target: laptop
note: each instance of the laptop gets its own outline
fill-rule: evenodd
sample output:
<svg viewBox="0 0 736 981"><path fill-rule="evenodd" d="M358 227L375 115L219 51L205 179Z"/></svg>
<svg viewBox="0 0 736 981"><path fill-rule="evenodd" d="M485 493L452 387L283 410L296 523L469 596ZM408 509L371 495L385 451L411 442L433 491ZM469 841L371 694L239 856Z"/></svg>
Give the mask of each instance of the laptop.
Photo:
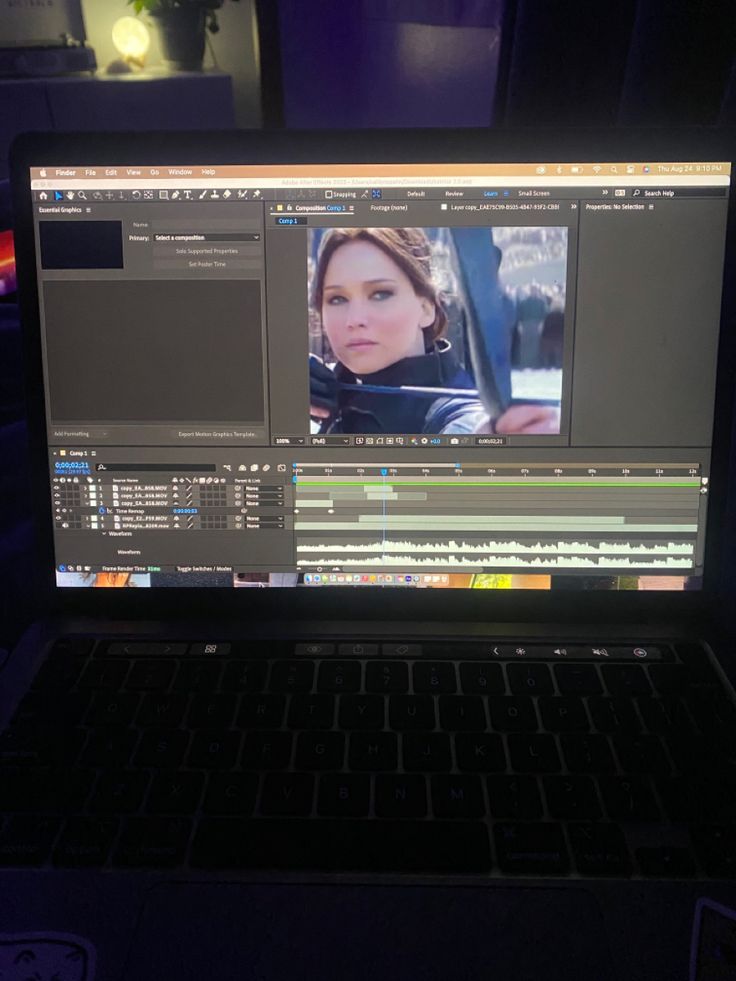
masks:
<svg viewBox="0 0 736 981"><path fill-rule="evenodd" d="M38 617L3 667L0 691L0 968L10 977L111 978L377 978L713 978L735 963L736 715L727 566L732 545L726 495L732 406L733 134L703 131L28 134L13 146L12 169L37 529Z"/></svg>

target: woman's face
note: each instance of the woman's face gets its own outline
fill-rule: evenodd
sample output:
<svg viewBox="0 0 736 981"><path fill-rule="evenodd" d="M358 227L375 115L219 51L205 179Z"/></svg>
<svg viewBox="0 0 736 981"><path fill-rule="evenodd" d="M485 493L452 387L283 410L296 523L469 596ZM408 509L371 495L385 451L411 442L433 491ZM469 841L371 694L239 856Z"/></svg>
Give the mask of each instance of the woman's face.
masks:
<svg viewBox="0 0 736 981"><path fill-rule="evenodd" d="M355 240L338 247L329 261L325 274L321 315L323 327L338 360L356 374L366 374L378 371L406 357L421 355L425 352L423 329L435 321L435 306L428 298L417 296L407 274L381 249L369 241Z"/></svg>

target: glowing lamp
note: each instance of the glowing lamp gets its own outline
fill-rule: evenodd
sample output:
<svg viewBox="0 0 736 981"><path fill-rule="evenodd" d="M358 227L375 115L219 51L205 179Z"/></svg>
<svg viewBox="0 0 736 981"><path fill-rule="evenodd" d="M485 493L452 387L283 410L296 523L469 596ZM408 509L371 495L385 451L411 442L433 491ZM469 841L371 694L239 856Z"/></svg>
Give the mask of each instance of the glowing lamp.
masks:
<svg viewBox="0 0 736 981"><path fill-rule="evenodd" d="M125 16L114 22L112 33L112 40L115 47L121 56L108 67L108 72L121 73L133 70L133 66L139 69L143 68L146 54L150 46L150 35L144 24L135 17Z"/></svg>

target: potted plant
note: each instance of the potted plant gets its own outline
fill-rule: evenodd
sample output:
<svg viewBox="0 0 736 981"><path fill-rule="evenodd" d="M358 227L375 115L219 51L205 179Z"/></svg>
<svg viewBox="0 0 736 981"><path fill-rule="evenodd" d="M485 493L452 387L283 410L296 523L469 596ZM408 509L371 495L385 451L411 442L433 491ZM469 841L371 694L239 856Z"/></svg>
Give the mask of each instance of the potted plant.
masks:
<svg viewBox="0 0 736 981"><path fill-rule="evenodd" d="M205 32L216 33L219 29L216 11L224 4L225 0L127 0L137 14L147 13L157 26L162 57L167 67L180 71L201 71L205 45Z"/></svg>

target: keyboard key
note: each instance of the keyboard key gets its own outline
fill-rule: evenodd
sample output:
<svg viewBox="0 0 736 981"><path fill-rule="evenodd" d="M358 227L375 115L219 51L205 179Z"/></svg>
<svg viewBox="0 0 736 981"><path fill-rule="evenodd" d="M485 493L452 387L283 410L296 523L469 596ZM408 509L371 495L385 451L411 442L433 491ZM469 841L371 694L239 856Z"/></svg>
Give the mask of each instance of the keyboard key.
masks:
<svg viewBox="0 0 736 981"><path fill-rule="evenodd" d="M346 692L359 692L361 685L361 664L357 661L326 661L321 663L318 675L317 690L321 692L339 693Z"/></svg>
<svg viewBox="0 0 736 981"><path fill-rule="evenodd" d="M21 766L74 765L85 741L85 731L79 728L58 730L54 727L38 726L8 728L0 734L0 763Z"/></svg>
<svg viewBox="0 0 736 981"><path fill-rule="evenodd" d="M370 798L370 777L365 774L326 774L320 777L317 807L318 815L329 817L365 817L368 813Z"/></svg>
<svg viewBox="0 0 736 981"><path fill-rule="evenodd" d="M186 656L188 645L182 642L152 642L145 645L146 649L145 653L149 656L160 657L164 656L174 658Z"/></svg>
<svg viewBox="0 0 736 981"><path fill-rule="evenodd" d="M487 778L487 786L491 814L495 818L507 818L525 820L532 820L542 816L542 801L537 779L532 776L513 776L495 775Z"/></svg>
<svg viewBox="0 0 736 981"><path fill-rule="evenodd" d="M217 688L222 672L222 664L215 661L200 659L201 660L183 661L180 665L173 684L173 690L183 692L208 692L213 691ZM228 691L236 690L235 685L225 684L223 690Z"/></svg>
<svg viewBox="0 0 736 981"><path fill-rule="evenodd" d="M700 773L693 773L685 776L675 777L661 777L656 780L656 787L668 817L673 822L687 821L701 823L736 823L736 780L732 774L711 775Z"/></svg>
<svg viewBox="0 0 736 981"><path fill-rule="evenodd" d="M52 652L34 677L32 686L34 690L53 691L69 691L77 682L86 664L86 657L57 655Z"/></svg>
<svg viewBox="0 0 736 981"><path fill-rule="evenodd" d="M130 817L125 820L118 845L113 855L112 864L117 867L134 868L172 868L183 864L192 826L190 821L181 817Z"/></svg>
<svg viewBox="0 0 736 981"><path fill-rule="evenodd" d="M650 734L633 736L612 736L612 743L622 769L626 773L646 773L667 774L671 772L671 767L658 736Z"/></svg>
<svg viewBox="0 0 736 981"><path fill-rule="evenodd" d="M295 655L299 657L324 657L334 655L335 651L335 644L323 642L310 642L306 643L300 643L295 645Z"/></svg>
<svg viewBox="0 0 736 981"><path fill-rule="evenodd" d="M87 657L91 653L95 643L95 639L71 637L63 637L54 642L51 652L49 656Z"/></svg>
<svg viewBox="0 0 736 981"><path fill-rule="evenodd" d="M608 697L593 696L588 698L588 708L593 724L598 731L606 733L620 732L625 733L637 733L641 731L641 725L633 704L630 699L619 697L612 698Z"/></svg>
<svg viewBox="0 0 736 981"><path fill-rule="evenodd" d="M724 752L722 745L697 733L691 731L683 735L677 732L671 733L663 737L663 743L673 761L675 769L685 774L696 773L722 774L732 769L732 764Z"/></svg>
<svg viewBox="0 0 736 981"><path fill-rule="evenodd" d="M435 713L434 700L430 695L422 694L420 695L393 695L389 697L389 723L392 729L402 730L432 730L435 726Z"/></svg>
<svg viewBox="0 0 736 981"><path fill-rule="evenodd" d="M237 759L242 737L238 730L202 730L195 733L188 756L188 766L196 768L222 770L230 769L234 766Z"/></svg>
<svg viewBox="0 0 736 981"><path fill-rule="evenodd" d="M215 657L219 658L224 657L230 654L232 645L227 642L205 642L203 643L195 643L191 645L188 652L190 657Z"/></svg>
<svg viewBox="0 0 736 981"><path fill-rule="evenodd" d="M239 691L244 692L260 692L265 684L268 666L266 660L258 661L239 660L226 663L222 685L222 689L227 692ZM215 668L219 665L210 665Z"/></svg>
<svg viewBox="0 0 736 981"><path fill-rule="evenodd" d="M497 823L494 829L494 836L500 869L509 874L537 873L542 874L561 874L568 870L568 857L561 826L555 823Z"/></svg>
<svg viewBox="0 0 736 981"><path fill-rule="evenodd" d="M381 654L385 657L403 657L414 658L423 656L423 648L421 644L397 642L385 643L381 645Z"/></svg>
<svg viewBox="0 0 736 981"><path fill-rule="evenodd" d="M643 697L637 698L637 707L647 729L652 733L660 734L675 733L682 737L694 732L693 726L687 713L683 702L678 698L670 696L659 698Z"/></svg>
<svg viewBox="0 0 736 981"><path fill-rule="evenodd" d="M482 699L478 696L462 696L442 695L439 699L440 728L444 730L457 731L474 731L479 732L486 729L486 717Z"/></svg>
<svg viewBox="0 0 736 981"><path fill-rule="evenodd" d="M460 770L486 773L506 770L506 759L502 737L496 734L458 734L454 737L457 765Z"/></svg>
<svg viewBox="0 0 736 981"><path fill-rule="evenodd" d="M675 650L679 659L687 668L692 682L709 684L721 688L721 683L708 654L699 644L675 644Z"/></svg>
<svg viewBox="0 0 736 981"><path fill-rule="evenodd" d="M691 830L691 835L695 851L709 878L736 880L736 825L729 826L709 824L695 825Z"/></svg>
<svg viewBox="0 0 736 981"><path fill-rule="evenodd" d="M254 695L245 694L242 698L237 720L238 726L244 729L256 728L263 729L275 729L281 725L284 717L285 705L285 697L281 695L268 694Z"/></svg>
<svg viewBox="0 0 736 981"><path fill-rule="evenodd" d="M120 821L114 817L86 817L78 816L69 819L64 827L54 851L53 862L56 866L71 868L98 868L104 865L117 835Z"/></svg>
<svg viewBox="0 0 736 981"><path fill-rule="evenodd" d="M110 642L104 652L108 657L129 657L127 658L147 656L152 645L146 642L128 641ZM103 652L98 648L95 656L101 656ZM186 645L184 645L184 649L181 653L185 653L186 649Z"/></svg>
<svg viewBox="0 0 736 981"><path fill-rule="evenodd" d="M359 642L341 643L338 649L339 656L344 657L376 657L379 653L379 645L376 643L368 643L360 641Z"/></svg>
<svg viewBox="0 0 736 981"><path fill-rule="evenodd" d="M128 672L130 662L121 659L113 660L106 660L100 659L90 661L78 681L78 687L86 689L103 690L120 690Z"/></svg>
<svg viewBox="0 0 736 981"><path fill-rule="evenodd" d="M242 758L242 766L257 770L273 770L284 769L288 767L291 760L293 733L284 731L258 731L247 733Z"/></svg>
<svg viewBox="0 0 736 981"><path fill-rule="evenodd" d="M102 772L90 803L90 809L94 812L101 812L122 813L135 811L140 807L149 782L149 774L143 771L107 770Z"/></svg>
<svg viewBox="0 0 736 981"><path fill-rule="evenodd" d="M543 727L552 732L585 732L589 730L590 724L582 698L570 696L556 696L554 697L541 697L538 702L538 707Z"/></svg>
<svg viewBox="0 0 736 981"><path fill-rule="evenodd" d="M31 727L55 724L62 726L81 724L88 712L94 696L91 692L67 692L60 699L56 693L48 691L30 691L17 707L11 721L11 726L20 727Z"/></svg>
<svg viewBox="0 0 736 981"><path fill-rule="evenodd" d="M452 765L450 747L450 736L445 733L417 733L409 732L402 735L402 760L404 769L408 771L434 772L450 770Z"/></svg>
<svg viewBox="0 0 736 981"><path fill-rule="evenodd" d="M99 692L94 694L91 706L86 719L88 725L95 726L104 726L108 725L123 726L131 725L140 704L140 695L131 693L105 692Z"/></svg>
<svg viewBox="0 0 736 981"><path fill-rule="evenodd" d="M349 752L349 767L354 770L387 771L396 769L398 764L397 737L395 733L389 732L364 733L355 732L350 735Z"/></svg>
<svg viewBox="0 0 736 981"><path fill-rule="evenodd" d="M457 775L444 774L431 776L431 790L432 804L435 817L440 818L478 818L483 816L485 812L482 789L479 777L471 775Z"/></svg>
<svg viewBox="0 0 736 981"><path fill-rule="evenodd" d="M427 798L425 777L417 774L404 774L400 775L380 775L375 778L375 809L378 817L387 818L411 818L424 817L427 812Z"/></svg>
<svg viewBox="0 0 736 981"><path fill-rule="evenodd" d="M151 813L158 814L184 814L193 813L198 807L204 785L205 778L203 773L187 771L163 771L155 774L146 803L146 810Z"/></svg>
<svg viewBox="0 0 736 981"><path fill-rule="evenodd" d="M671 663L664 664L653 664L647 666L650 681L657 693L663 695L671 695L684 694L690 685L691 675L688 669L683 665Z"/></svg>
<svg viewBox="0 0 736 981"><path fill-rule="evenodd" d="M546 773L555 772L562 768L555 740L552 735L532 735L510 734L508 738L508 746L511 768L521 773Z"/></svg>
<svg viewBox="0 0 736 981"><path fill-rule="evenodd" d="M153 690L164 691L170 686L176 671L176 663L169 660L161 659L151 659L149 660L139 660L134 663L125 681L125 687L129 690Z"/></svg>
<svg viewBox="0 0 736 981"><path fill-rule="evenodd" d="M538 724L536 713L532 699L527 696L505 697L492 696L488 698L491 726L494 730L509 732L533 732L537 730Z"/></svg>
<svg viewBox="0 0 736 981"><path fill-rule="evenodd" d="M407 693L409 688L409 675L408 666L405 662L393 661L380 661L366 664L366 690L370 692L391 694L392 693Z"/></svg>
<svg viewBox="0 0 736 981"><path fill-rule="evenodd" d="M51 770L44 768L17 767L2 765L0 769L0 813L11 812L32 811L42 809L45 803L47 782L52 772Z"/></svg>
<svg viewBox="0 0 736 981"><path fill-rule="evenodd" d="M412 674L415 693L452 693L456 691L455 667L452 662L420 662L413 663Z"/></svg>
<svg viewBox="0 0 736 981"><path fill-rule="evenodd" d="M348 730L352 729L379 730L384 726L385 713L384 698L379 695L344 695L339 698L338 724L340 728Z"/></svg>
<svg viewBox="0 0 736 981"><path fill-rule="evenodd" d="M236 696L232 694L198 694L193 697L187 718L188 724L193 728L208 728L213 727L228 728L232 723L236 705Z"/></svg>
<svg viewBox="0 0 736 981"><path fill-rule="evenodd" d="M606 737L599 734L586 735L568 734L563 734L560 738L563 755L567 768L572 772L597 773L608 773L616 770L614 757Z"/></svg>
<svg viewBox="0 0 736 981"><path fill-rule="evenodd" d="M651 688L643 666L634 664L609 664L601 666L600 670L608 692L612 695L628 695L651 694Z"/></svg>
<svg viewBox="0 0 736 981"><path fill-rule="evenodd" d="M689 849L673 847L642 847L635 850L636 859L643 875L658 878L685 878L692 877L696 872L693 857Z"/></svg>
<svg viewBox="0 0 736 981"><path fill-rule="evenodd" d="M105 727L90 732L89 738L80 758L80 765L94 767L124 766L130 761L135 746L138 740L138 733L132 729L112 727Z"/></svg>
<svg viewBox="0 0 736 981"><path fill-rule="evenodd" d="M270 773L265 776L261 798L261 810L264 815L287 816L304 816L310 813L312 806L314 775L305 773Z"/></svg>
<svg viewBox="0 0 736 981"><path fill-rule="evenodd" d="M251 813L255 805L258 784L258 778L256 774L250 773L212 773L209 778L207 791L204 803L204 812L211 814L234 815Z"/></svg>
<svg viewBox="0 0 736 981"><path fill-rule="evenodd" d="M300 824L297 835L292 821L245 820L208 817L201 822L192 848L192 863L195 867L232 869L237 868L301 870L436 873L453 873L488 872L492 866L487 832L483 824L464 821L388 821L314 820Z"/></svg>
<svg viewBox="0 0 736 981"><path fill-rule="evenodd" d="M308 692L312 690L315 668L314 662L306 660L286 660L284 661L275 661L272 667L269 689L274 692L292 693L297 692Z"/></svg>
<svg viewBox="0 0 736 981"><path fill-rule="evenodd" d="M578 872L585 876L605 876L613 878L628 877L631 873L631 863L624 837L619 827L614 824L596 822L595 824L585 823L571 823L568 828L570 842Z"/></svg>
<svg viewBox="0 0 736 981"><path fill-rule="evenodd" d="M552 776L543 778L543 784L549 812L553 818L579 820L595 819L601 816L601 810L598 800L593 780L586 776Z"/></svg>
<svg viewBox="0 0 736 981"><path fill-rule="evenodd" d="M478 662L460 663L460 677L462 690L465 695L480 694L502 694L506 691L501 665Z"/></svg>
<svg viewBox="0 0 736 981"><path fill-rule="evenodd" d="M530 663L526 664L507 664L507 675L511 692L515 695L543 695L552 694L553 690L552 678L547 664Z"/></svg>
<svg viewBox="0 0 736 981"><path fill-rule="evenodd" d="M178 726L181 722L187 709L188 698L186 694L179 692L173 692L168 694L151 693L144 695L136 720L138 727L153 727L172 728Z"/></svg>
<svg viewBox="0 0 736 981"><path fill-rule="evenodd" d="M582 664L563 664L554 665L553 669L559 691L563 694L577 694L582 695L599 693L603 691L601 682L594 665Z"/></svg>
<svg viewBox="0 0 736 981"><path fill-rule="evenodd" d="M335 696L327 694L299 694L292 696L288 714L287 723L291 728L300 729L329 729L333 724L335 713Z"/></svg>
<svg viewBox="0 0 736 981"><path fill-rule="evenodd" d="M189 733L183 730L171 729L154 729L144 733L134 757L135 767L153 767L159 769L172 769L181 765L185 757L190 737Z"/></svg>
<svg viewBox="0 0 736 981"><path fill-rule="evenodd" d="M608 815L613 821L624 822L653 822L660 820L660 813L652 791L650 782L644 777L630 776L623 777L615 776L603 776L598 778L598 782L602 798Z"/></svg>
<svg viewBox="0 0 736 981"><path fill-rule="evenodd" d="M724 696L705 694L688 698L688 707L699 730L706 736L720 742L730 740L736 732L736 706Z"/></svg>
<svg viewBox="0 0 736 981"><path fill-rule="evenodd" d="M47 783L35 809L42 810L45 804L49 811L61 814L73 814L84 809L91 790L96 778L96 772L92 770L84 770L77 767L71 769L54 768L49 775Z"/></svg>
<svg viewBox="0 0 736 981"><path fill-rule="evenodd" d="M341 732L303 732L298 735L295 761L295 765L298 769L311 770L338 770L342 768L345 749L345 735Z"/></svg>
<svg viewBox="0 0 736 981"><path fill-rule="evenodd" d="M31 815L0 816L0 867L25 867L40 866L47 861L54 841L59 831L61 820L53 816Z"/></svg>

